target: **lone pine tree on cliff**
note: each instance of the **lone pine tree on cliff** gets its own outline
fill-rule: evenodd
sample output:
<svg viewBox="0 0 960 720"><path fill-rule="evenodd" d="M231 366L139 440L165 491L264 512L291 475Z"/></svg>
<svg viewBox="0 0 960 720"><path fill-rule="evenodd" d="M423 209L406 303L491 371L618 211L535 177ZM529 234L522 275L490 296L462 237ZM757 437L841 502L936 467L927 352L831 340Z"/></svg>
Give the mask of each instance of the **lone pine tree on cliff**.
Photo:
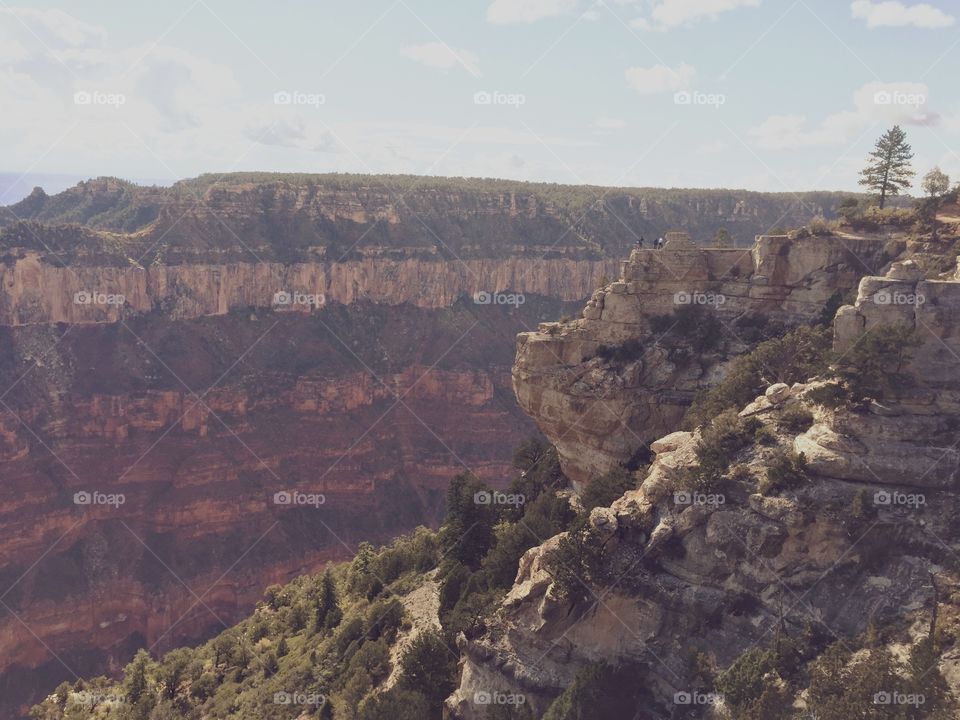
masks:
<svg viewBox="0 0 960 720"><path fill-rule="evenodd" d="M884 207L887 196L899 195L901 190L910 187L912 178L915 174L910 162L913 157L911 146L906 142L906 133L898 126L894 126L877 140L874 150L870 153L867 167L861 171L860 184L868 187L879 194L879 208Z"/></svg>

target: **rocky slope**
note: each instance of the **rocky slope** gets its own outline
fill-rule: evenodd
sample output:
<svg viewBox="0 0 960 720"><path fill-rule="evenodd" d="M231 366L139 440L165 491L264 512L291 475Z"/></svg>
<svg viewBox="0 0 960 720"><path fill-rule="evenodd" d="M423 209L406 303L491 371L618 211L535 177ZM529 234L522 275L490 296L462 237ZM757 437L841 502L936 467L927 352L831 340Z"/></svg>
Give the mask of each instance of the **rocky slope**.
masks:
<svg viewBox="0 0 960 720"><path fill-rule="evenodd" d="M565 473L578 486L619 464L624 464L650 441L676 427L697 390L717 381L727 361L749 348L751 327L758 318L787 327L812 320L854 287L861 276L880 266L903 247L903 239L879 234L869 237L818 237L762 236L750 250L699 247L681 234L672 235L663 250L635 249L622 265L618 281L594 292L578 320L542 324L537 331L520 334L512 381L519 403L558 448ZM690 342L701 320L684 323L677 317L653 323L678 311L697 311L717 324L719 341L708 347ZM620 346L630 341L637 343L636 357L617 362L601 356L601 349Z"/></svg>
<svg viewBox="0 0 960 720"><path fill-rule="evenodd" d="M461 641L463 671L459 688L447 704L458 718L481 718L483 710L472 702L477 693L523 693L536 715L573 682L578 667L591 662L630 663L639 668L636 682L652 691L642 717L671 718L718 708L689 708L689 698L703 682L690 658L700 651L715 667L726 668L750 648L770 647L775 637L820 636L825 642L854 638L869 626L897 626L909 637L925 636L937 600L943 612L955 613L959 576L957 535L960 405L960 331L955 320L960 303L960 276L924 280L916 264L896 262L885 275L863 277L853 305L841 307L836 315L834 348L841 360L885 328L901 326L912 331L916 341L899 356L896 347L885 350L886 374L905 372L879 400L860 402L839 399L824 381L773 386L741 411L738 419L760 433L730 456L724 486L698 491L685 483L702 461L706 430L674 432L650 444L655 457L640 487L589 516L588 531L602 548L603 582L590 578L587 603L572 608L549 569L551 553L564 538L557 535L524 556L514 585L483 637ZM957 690L956 654L941 660L941 668Z"/></svg>

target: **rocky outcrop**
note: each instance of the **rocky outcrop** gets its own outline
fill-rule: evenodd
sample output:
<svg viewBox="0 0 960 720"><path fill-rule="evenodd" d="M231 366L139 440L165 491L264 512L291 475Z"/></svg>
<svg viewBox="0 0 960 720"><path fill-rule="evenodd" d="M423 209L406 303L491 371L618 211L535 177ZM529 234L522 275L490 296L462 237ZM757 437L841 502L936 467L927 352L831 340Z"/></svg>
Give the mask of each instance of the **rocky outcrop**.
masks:
<svg viewBox="0 0 960 720"><path fill-rule="evenodd" d="M855 286L867 268L879 268L890 250L889 240L774 236L760 236L751 250L699 247L679 232L660 250L636 248L622 265L619 280L593 293L580 318L571 322L542 324L537 331L520 334L512 382L520 405L557 446L564 472L579 486L616 465L627 463L638 449L677 425L696 390L713 383L721 374L725 362L748 347L741 322L757 315L788 326L815 319L830 303ZM722 342L705 352L691 346L687 338L693 329L668 320L659 331L652 330L651 321L680 309L699 309L717 319ZM601 349L622 346L629 341L637 344L637 357L627 362L612 362L599 356Z"/></svg>
<svg viewBox="0 0 960 720"><path fill-rule="evenodd" d="M925 631L934 601L934 583L954 587L960 577L957 513L960 508L957 445L960 440L960 373L949 378L939 346L960 366L955 304L960 297L960 280L924 280L910 262L894 264L886 276L868 276L860 282L856 303L837 312L835 349L841 353L869 329L902 321L927 330L931 339L914 352L909 367L914 382L898 388L881 402L824 406L814 400L825 381L772 386L740 413L763 425L772 441L744 448L731 463L739 468L717 496L677 492L680 475L695 463L700 432L675 432L650 444L656 456L640 488L591 513L590 525L604 542L605 583L592 586L586 606L573 608L559 596L543 560L559 540L555 537L524 555L515 584L483 637L461 641L463 669L461 685L447 703L453 716L470 720L484 717L472 700L476 693L521 692L538 715L572 682L578 668L589 662L636 663L643 669L636 680L656 697L645 717L670 718L687 709L676 704L675 693L690 693L697 685L689 659L699 651L722 669L751 647L769 647L775 633L820 635L825 642L859 635L870 622ZM807 463L802 483L758 491L777 453L802 453ZM877 293L893 289L926 298L906 311L894 302L876 301ZM811 417L809 430L787 431L786 414L798 418L805 410Z"/></svg>

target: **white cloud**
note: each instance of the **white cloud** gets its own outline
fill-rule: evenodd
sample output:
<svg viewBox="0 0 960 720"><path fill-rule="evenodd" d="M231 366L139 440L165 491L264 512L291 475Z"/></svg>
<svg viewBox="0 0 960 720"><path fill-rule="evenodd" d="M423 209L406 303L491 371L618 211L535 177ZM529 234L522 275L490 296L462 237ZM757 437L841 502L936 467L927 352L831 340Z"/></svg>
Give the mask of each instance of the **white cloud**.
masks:
<svg viewBox="0 0 960 720"><path fill-rule="evenodd" d="M662 64L658 64L649 68L639 67L628 68L625 73L628 84L641 94L654 94L674 91L688 88L696 74L695 67L682 63L674 69Z"/></svg>
<svg viewBox="0 0 960 720"><path fill-rule="evenodd" d="M955 17L929 4L924 3L908 6L896 0L888 0L874 3L870 0L856 0L850 4L853 18L865 20L868 28L913 26L920 28L939 28L952 26L956 21Z"/></svg>
<svg viewBox="0 0 960 720"><path fill-rule="evenodd" d="M863 86L853 94L853 109L840 111L824 118L819 124L810 122L806 116L793 114L773 115L748 131L759 147L770 149L792 149L834 146L848 143L872 124L879 124L885 127L894 124L921 126L939 125L940 115L926 108L930 93L927 86L921 83L900 82L892 83L873 82Z"/></svg>
<svg viewBox="0 0 960 720"><path fill-rule="evenodd" d="M650 12L650 17L640 17L632 21L632 26L646 30L654 29L661 30L666 30L677 27L691 25L703 19L716 20L720 14L743 7L757 7L762 0L656 0Z"/></svg>
<svg viewBox="0 0 960 720"><path fill-rule="evenodd" d="M578 0L495 0L487 7L487 21L500 24L521 23L528 23L547 18L559 16L573 11L578 4Z"/></svg>
<svg viewBox="0 0 960 720"><path fill-rule="evenodd" d="M430 67L446 70L459 66L463 68L476 77L481 77L478 66L479 60L475 55L467 51L453 48L442 42L431 42L423 44L405 47L400 51L403 56Z"/></svg>
<svg viewBox="0 0 960 720"><path fill-rule="evenodd" d="M625 120L617 117L602 116L595 119L595 127L602 130L612 130L625 128L627 124Z"/></svg>

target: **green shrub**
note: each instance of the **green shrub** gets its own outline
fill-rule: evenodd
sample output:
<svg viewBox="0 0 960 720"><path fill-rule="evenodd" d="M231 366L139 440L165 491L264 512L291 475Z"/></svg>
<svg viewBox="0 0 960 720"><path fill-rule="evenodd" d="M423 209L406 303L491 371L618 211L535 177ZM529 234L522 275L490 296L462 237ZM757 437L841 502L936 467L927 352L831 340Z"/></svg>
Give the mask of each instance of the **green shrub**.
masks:
<svg viewBox="0 0 960 720"><path fill-rule="evenodd" d="M358 710L358 720L422 720L431 716L427 699L420 693L394 687L387 691L373 694L364 699L360 704Z"/></svg>
<svg viewBox="0 0 960 720"><path fill-rule="evenodd" d="M650 319L651 331L658 337L657 342L668 348L674 348L680 345L689 346L694 352L702 354L715 349L721 342L724 332L721 322L712 311L701 305L680 305L672 314L655 316Z"/></svg>
<svg viewBox="0 0 960 720"><path fill-rule="evenodd" d="M802 484L807 479L806 468L806 459L804 453L796 454L782 449L777 449L767 463L765 478L761 481L759 489L762 494L769 494L780 490L795 488Z"/></svg>
<svg viewBox="0 0 960 720"><path fill-rule="evenodd" d="M755 422L743 422L735 411L728 410L721 413L700 429L700 437L695 448L697 463L693 468L687 471L681 481L685 489L708 493L719 492L728 479L727 474L737 453L748 445L752 438L749 428L755 426Z"/></svg>
<svg viewBox="0 0 960 720"><path fill-rule="evenodd" d="M758 445L769 446L776 444L777 440L777 435L772 429L764 425L763 425L754 432L754 440Z"/></svg>
<svg viewBox="0 0 960 720"><path fill-rule="evenodd" d="M432 630L424 630L405 649L400 659L401 674L398 683L400 688L421 694L426 700L431 713L428 717L439 717L443 701L455 689L458 655L448 647L440 633Z"/></svg>
<svg viewBox="0 0 960 720"><path fill-rule="evenodd" d="M606 507L629 490L637 488L637 480L634 474L621 467L616 467L605 474L591 481L582 492L581 499L585 513L596 507Z"/></svg>
<svg viewBox="0 0 960 720"><path fill-rule="evenodd" d="M587 666L578 672L573 682L551 705L543 716L543 720L591 720L595 718L638 718L638 708L644 704L646 689L637 681L642 669L626 665L616 668L602 663Z"/></svg>
<svg viewBox="0 0 960 720"><path fill-rule="evenodd" d="M726 701L736 710L741 710L760 697L764 687L764 677L776 668L776 654L770 649L752 648L739 657L732 665L717 678L716 688L723 696Z"/></svg>
<svg viewBox="0 0 960 720"><path fill-rule="evenodd" d="M938 666L939 649L928 639L923 639L912 647L906 664L902 663L885 647L876 647L852 657L843 640L827 649L809 668L808 709L822 720L846 720L850 718L874 718L878 720L905 720L915 718L928 718L932 720L948 720L956 717L956 709ZM895 692L903 695L912 694L925 696L922 705L914 706L897 703L877 703L874 698L879 694L890 694Z"/></svg>
<svg viewBox="0 0 960 720"><path fill-rule="evenodd" d="M805 394L805 398L816 404L829 409L835 409L849 404L850 396L844 387L838 383L827 383L808 390Z"/></svg>
<svg viewBox="0 0 960 720"><path fill-rule="evenodd" d="M778 419L778 426L783 429L795 433L802 433L811 427L814 421L813 414L807 409L801 405L797 404L793 404L784 409L781 413Z"/></svg>
<svg viewBox="0 0 960 720"><path fill-rule="evenodd" d="M586 516L581 516L567 534L561 538L557 546L546 554L543 566L552 579L556 595L569 601L574 605L581 605L594 597L590 586L602 584L607 575L603 555L604 544L596 532L589 526Z"/></svg>
<svg viewBox="0 0 960 720"><path fill-rule="evenodd" d="M495 543L494 528L498 520L496 508L491 504L478 502L477 497L482 493L489 493L491 489L471 474L464 473L455 477L450 483L447 493L447 516L439 533L439 550L447 563L460 563L474 570L478 569L483 557Z"/></svg>
<svg viewBox="0 0 960 720"><path fill-rule="evenodd" d="M369 640L376 640L382 637L386 637L391 640L403 622L404 610L402 603L395 598L381 600L372 604L366 614L365 630L366 636Z"/></svg>
<svg viewBox="0 0 960 720"><path fill-rule="evenodd" d="M921 344L917 331L903 324L875 326L867 331L849 348L836 358L835 363L839 376L843 379L855 399L882 398L891 392L913 384L914 378L905 369L915 349Z"/></svg>
<svg viewBox="0 0 960 720"><path fill-rule="evenodd" d="M639 360L643 354L643 348L639 340L635 339L629 339L616 346L605 345L601 345L597 348L596 355L606 362L620 366Z"/></svg>
<svg viewBox="0 0 960 720"><path fill-rule="evenodd" d="M369 675L375 685L389 675L390 669L390 654L389 647L385 640L381 639L374 642L365 642L351 658L348 664L348 672L352 674L361 670Z"/></svg>
<svg viewBox="0 0 960 720"><path fill-rule="evenodd" d="M542 438L530 438L515 449L512 458L513 467L521 473L521 477L526 481L523 490L528 502L533 500L541 489L563 487L566 483L560 468L559 458L555 447Z"/></svg>
<svg viewBox="0 0 960 720"><path fill-rule="evenodd" d="M714 387L698 394L684 420L684 426L690 429L702 424L723 411L732 408L739 410L758 396L767 387L776 382L791 384L805 381L826 371L830 345L830 339L828 329L806 326L799 326L782 337L763 342L752 351L735 359L723 380Z"/></svg>

